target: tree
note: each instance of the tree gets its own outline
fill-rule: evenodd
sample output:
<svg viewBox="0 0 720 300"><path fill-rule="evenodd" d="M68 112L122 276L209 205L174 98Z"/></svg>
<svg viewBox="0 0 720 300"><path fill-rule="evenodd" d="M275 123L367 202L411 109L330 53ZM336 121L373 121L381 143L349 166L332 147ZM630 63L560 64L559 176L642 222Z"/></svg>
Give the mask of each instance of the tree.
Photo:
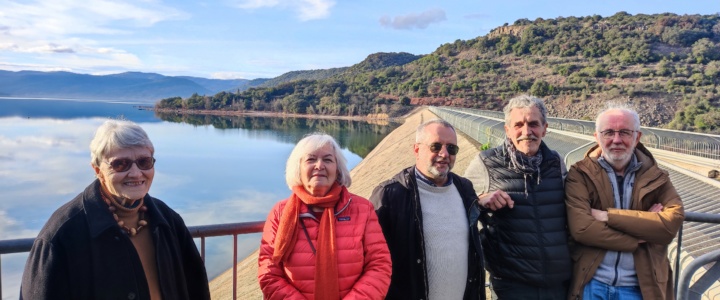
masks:
<svg viewBox="0 0 720 300"><path fill-rule="evenodd" d="M160 100L156 105L157 108L176 109L181 109L183 106L183 101L181 97L170 97L172 98L168 98Z"/></svg>
<svg viewBox="0 0 720 300"><path fill-rule="evenodd" d="M697 63L704 63L708 61L718 59L719 54L718 47L711 41L707 38L703 38L694 43L692 47L692 53Z"/></svg>
<svg viewBox="0 0 720 300"><path fill-rule="evenodd" d="M542 97L549 95L553 93L554 89L549 83L543 80L535 80L530 89L530 94L535 96Z"/></svg>

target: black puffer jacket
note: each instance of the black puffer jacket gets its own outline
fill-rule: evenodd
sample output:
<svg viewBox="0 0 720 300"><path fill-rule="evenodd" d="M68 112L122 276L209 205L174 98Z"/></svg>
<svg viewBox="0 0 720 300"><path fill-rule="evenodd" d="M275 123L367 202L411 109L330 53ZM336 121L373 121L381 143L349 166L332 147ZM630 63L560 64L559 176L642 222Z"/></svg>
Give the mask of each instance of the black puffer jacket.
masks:
<svg viewBox="0 0 720 300"><path fill-rule="evenodd" d="M563 284L571 278L571 260L569 255L567 223L560 157L542 142L540 149L543 159L540 165L540 183L536 172L528 173L509 168L510 160L505 145L483 151L480 156L488 171L490 187L488 191L501 190L509 194L514 202L514 209L506 207L495 212L485 211L480 219L485 227L482 231L487 269L492 276L540 287L549 287Z"/></svg>
<svg viewBox="0 0 720 300"><path fill-rule="evenodd" d="M386 299L428 299L428 285L422 223L422 214L415 175L414 166L402 171L391 179L382 183L374 189L371 198L372 202L380 205L377 210L378 218L390 250L392 263L392 273L391 282ZM468 275L464 299L485 299L484 270L478 228L478 220L480 212L475 192L470 181L454 174L449 173L462 198L468 215L469 229Z"/></svg>

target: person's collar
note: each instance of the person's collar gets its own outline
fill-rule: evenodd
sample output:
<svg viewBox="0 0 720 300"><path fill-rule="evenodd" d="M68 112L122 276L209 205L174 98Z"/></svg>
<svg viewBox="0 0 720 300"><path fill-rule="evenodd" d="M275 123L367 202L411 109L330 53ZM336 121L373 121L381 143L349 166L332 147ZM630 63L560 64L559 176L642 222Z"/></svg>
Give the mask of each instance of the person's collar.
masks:
<svg viewBox="0 0 720 300"><path fill-rule="evenodd" d="M101 184L97 178L83 193L82 199L90 232L91 237L95 238L103 232L117 223L113 218L111 213L109 212L107 204L102 199L100 193ZM147 193L144 197L144 204L147 208L148 222L160 226L170 227L169 222L160 211L159 204L154 201Z"/></svg>
<svg viewBox="0 0 720 300"><path fill-rule="evenodd" d="M435 182L428 178L418 170L417 165L414 169L417 180L419 180L423 182L432 186L438 186ZM452 184L452 178L448 173L448 180L442 185L443 187L448 186Z"/></svg>
<svg viewBox="0 0 720 300"><path fill-rule="evenodd" d="M630 160L624 169L623 176L627 176L628 173L638 171L642 165L642 162L639 161L636 155L633 150L633 153ZM616 174L616 173L612 165L606 160L604 156L600 155L597 160L601 167L609 173Z"/></svg>

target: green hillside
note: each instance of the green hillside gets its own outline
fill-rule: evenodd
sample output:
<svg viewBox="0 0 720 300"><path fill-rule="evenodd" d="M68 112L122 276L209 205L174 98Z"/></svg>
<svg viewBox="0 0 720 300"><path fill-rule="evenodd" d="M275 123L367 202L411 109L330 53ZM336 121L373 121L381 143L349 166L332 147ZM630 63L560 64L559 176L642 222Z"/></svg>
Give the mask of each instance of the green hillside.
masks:
<svg viewBox="0 0 720 300"><path fill-rule="evenodd" d="M405 53L377 53L339 73L320 79L299 79L264 88L252 88L238 94L222 93L212 96L195 96L185 99L173 98L161 100L156 106L162 108L238 110L262 110L282 112L339 115L364 115L372 113L402 114L415 105L445 105L498 110L510 97L524 92L545 98L552 114L563 117L592 119L600 105L609 100L631 103L643 111L643 125L707 132L720 132L719 96L717 86L720 81L720 15L677 15L673 14L635 15L620 12L610 17L595 16L529 20L522 19L495 29L488 34L471 40L460 40L442 45L432 53L422 56Z"/></svg>

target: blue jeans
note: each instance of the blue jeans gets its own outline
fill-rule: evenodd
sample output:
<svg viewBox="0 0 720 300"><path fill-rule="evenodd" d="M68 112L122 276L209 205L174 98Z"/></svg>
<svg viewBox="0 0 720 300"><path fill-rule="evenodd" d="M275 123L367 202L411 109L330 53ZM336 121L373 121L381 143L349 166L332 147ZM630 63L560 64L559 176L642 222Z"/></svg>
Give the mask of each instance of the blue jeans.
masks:
<svg viewBox="0 0 720 300"><path fill-rule="evenodd" d="M583 300L643 300L639 286L612 286L593 279L585 286L583 293Z"/></svg>

